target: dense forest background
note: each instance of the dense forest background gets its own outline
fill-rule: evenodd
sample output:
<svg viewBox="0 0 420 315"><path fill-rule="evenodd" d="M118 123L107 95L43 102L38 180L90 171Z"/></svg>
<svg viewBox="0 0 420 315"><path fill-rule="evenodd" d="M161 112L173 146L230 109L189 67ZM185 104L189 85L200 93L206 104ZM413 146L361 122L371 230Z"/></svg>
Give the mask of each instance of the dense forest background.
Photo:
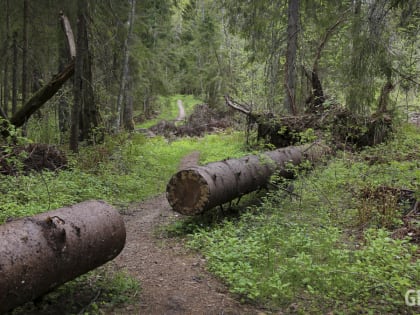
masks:
<svg viewBox="0 0 420 315"><path fill-rule="evenodd" d="M412 314L419 313L420 265L420 96L420 2L416 0L275 0L244 1L230 0L57 0L22 1L0 0L0 231L19 219L89 200L103 200L117 209L126 223L128 239L122 256L8 313L13 314L160 314L177 312L251 314ZM174 212L165 193L172 176L185 165L206 165L211 162L253 155L265 166L264 151L292 145L287 152L320 148L327 153L319 162L305 161L299 166L283 161L280 172L274 174L261 189L244 196L238 188L231 201L192 217ZM209 285L220 280L224 289ZM13 255L0 255L0 261ZM193 262L189 259L195 254L199 257Z"/></svg>
<svg viewBox="0 0 420 315"><path fill-rule="evenodd" d="M161 1L14 1L2 0L1 5L1 100L2 116L10 118L14 122L13 116L32 96L70 63L69 47L60 20L60 12L69 19L77 47L75 74L54 97L31 116L24 116L25 126L38 126L37 131L44 135L43 142L68 142L72 136L71 147L77 151L78 141L91 141L101 133L117 133L122 129L133 130L135 119L150 118L161 105L158 101L158 95L193 94L200 97L213 107L223 106L223 96L228 94L248 104L255 110L294 114L302 113L314 97L327 105L339 102L354 112L369 113L381 106L392 108L397 104L406 111L415 104L418 87L419 65L419 44L418 40L420 13L418 2L413 0L338 1L256 1L246 2L228 1ZM30 136L34 129L25 127Z"/></svg>

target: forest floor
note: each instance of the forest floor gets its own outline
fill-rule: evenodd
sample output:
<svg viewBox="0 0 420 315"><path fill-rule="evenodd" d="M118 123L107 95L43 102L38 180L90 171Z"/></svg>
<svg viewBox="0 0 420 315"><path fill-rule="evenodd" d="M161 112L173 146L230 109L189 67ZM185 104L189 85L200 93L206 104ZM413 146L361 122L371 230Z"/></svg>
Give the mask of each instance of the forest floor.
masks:
<svg viewBox="0 0 420 315"><path fill-rule="evenodd" d="M205 270L206 262L202 256L187 249L179 238L168 238L161 236L159 232L166 225L175 220L179 220L181 216L173 211L167 201L165 195L161 195L141 203L132 205L124 214L127 233L127 239L125 247L120 255L110 264L118 269L124 269L133 277L141 283L141 291L135 303L122 309L115 309L109 314L162 314L265 314L253 306L241 304L230 295L226 287ZM193 152L184 158L180 164L180 169L198 164L199 152Z"/></svg>
<svg viewBox="0 0 420 315"><path fill-rule="evenodd" d="M162 194L138 204L134 204L123 213L127 234L126 244L121 254L109 264L118 270L125 270L133 277L140 282L141 290L139 295L132 304L122 309L115 309L109 314L146 314L155 315L196 314L265 314L253 306L241 304L228 292L227 287L209 273L205 269L206 261L202 256L187 249L179 238L168 238L161 235L164 227L174 221L181 219L181 215L172 210L164 194ZM198 164L200 152L193 152L180 160L179 170ZM182 120L186 117L182 101L178 99L177 104L179 110L177 120Z"/></svg>

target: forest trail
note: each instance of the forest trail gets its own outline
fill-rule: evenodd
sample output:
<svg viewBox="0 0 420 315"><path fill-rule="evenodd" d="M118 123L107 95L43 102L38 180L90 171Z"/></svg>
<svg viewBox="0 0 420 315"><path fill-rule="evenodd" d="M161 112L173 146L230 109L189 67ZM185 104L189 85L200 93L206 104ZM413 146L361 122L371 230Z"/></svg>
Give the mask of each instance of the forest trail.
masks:
<svg viewBox="0 0 420 315"><path fill-rule="evenodd" d="M186 116L185 111L182 100L177 100L178 111L179 111L178 115L176 119L176 121L180 121L184 120Z"/></svg>
<svg viewBox="0 0 420 315"><path fill-rule="evenodd" d="M251 306L241 304L230 295L226 287L205 270L206 261L197 253L190 252L179 239L162 237L159 233L159 229L174 220L178 220L182 216L172 211L164 194L141 203L132 205L130 209L123 214L127 232L127 239L125 247L121 254L111 262L115 268L125 270L141 283L141 291L135 299L135 303L123 309L113 310L111 314L148 314L152 315L197 314L265 314ZM180 164L180 168L196 165L199 157L199 152L193 152L185 157Z"/></svg>

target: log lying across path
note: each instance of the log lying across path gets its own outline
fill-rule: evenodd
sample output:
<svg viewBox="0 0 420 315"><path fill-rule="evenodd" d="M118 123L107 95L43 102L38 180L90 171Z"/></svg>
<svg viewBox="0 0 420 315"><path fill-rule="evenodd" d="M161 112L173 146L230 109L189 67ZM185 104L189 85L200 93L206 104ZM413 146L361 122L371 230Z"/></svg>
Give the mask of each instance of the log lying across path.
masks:
<svg viewBox="0 0 420 315"><path fill-rule="evenodd" d="M58 209L35 216L21 219L0 225L0 314L43 295L58 286L101 265L117 256L124 247L126 236L125 226L121 216L114 208L101 201L87 201L70 207Z"/></svg>
<svg viewBox="0 0 420 315"><path fill-rule="evenodd" d="M237 159L232 159L211 163L204 166L191 167L180 171L171 178L167 186L167 199L174 210L185 215L195 215L222 204L265 186L276 171L283 177L289 178L294 175L287 168L288 163L298 165L305 160L314 161L318 160L327 153L328 148L318 144L312 144L301 146L284 148L273 151L266 152L260 155L251 155Z"/></svg>

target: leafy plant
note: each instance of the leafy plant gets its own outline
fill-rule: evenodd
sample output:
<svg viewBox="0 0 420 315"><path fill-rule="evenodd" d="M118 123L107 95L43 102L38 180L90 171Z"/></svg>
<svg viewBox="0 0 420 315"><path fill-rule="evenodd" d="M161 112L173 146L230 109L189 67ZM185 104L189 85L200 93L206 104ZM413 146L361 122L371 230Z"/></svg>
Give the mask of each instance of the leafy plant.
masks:
<svg viewBox="0 0 420 315"><path fill-rule="evenodd" d="M50 314L51 312L63 314L104 314L105 310L124 305L130 302L141 290L139 283L124 271L114 272L106 271L104 267L83 275L61 286L55 290L36 300L34 303L30 302L22 306L15 309L11 314L16 315L34 313L41 310L46 314Z"/></svg>
<svg viewBox="0 0 420 315"><path fill-rule="evenodd" d="M359 154L343 153L324 167L320 166L305 175L295 170L296 178L292 196L284 188L270 193L259 206L252 207L238 219L231 220L227 219L219 225L199 228L190 235L189 245L194 249L201 251L207 259L208 269L228 284L232 292L247 300L255 301L276 310L281 309L287 312L308 313L327 313L331 311L342 313L409 313L413 310L404 304L404 294L408 289L420 287L420 262L418 258L418 246L410 242L409 238L395 239L389 230L400 226L403 213L399 209L396 198L390 195L393 190L384 189L384 197L375 203L361 201L360 191L367 189L376 194L378 187L402 187L414 191L420 190L417 179L418 160L412 160L407 157L419 152L419 142L414 143L412 139L418 137L417 133L404 132L405 141L399 134L394 141L374 149L368 149ZM403 161L392 160L372 164L363 157L373 152L380 157L386 157L382 152L390 152L390 160L394 156L404 156Z"/></svg>

